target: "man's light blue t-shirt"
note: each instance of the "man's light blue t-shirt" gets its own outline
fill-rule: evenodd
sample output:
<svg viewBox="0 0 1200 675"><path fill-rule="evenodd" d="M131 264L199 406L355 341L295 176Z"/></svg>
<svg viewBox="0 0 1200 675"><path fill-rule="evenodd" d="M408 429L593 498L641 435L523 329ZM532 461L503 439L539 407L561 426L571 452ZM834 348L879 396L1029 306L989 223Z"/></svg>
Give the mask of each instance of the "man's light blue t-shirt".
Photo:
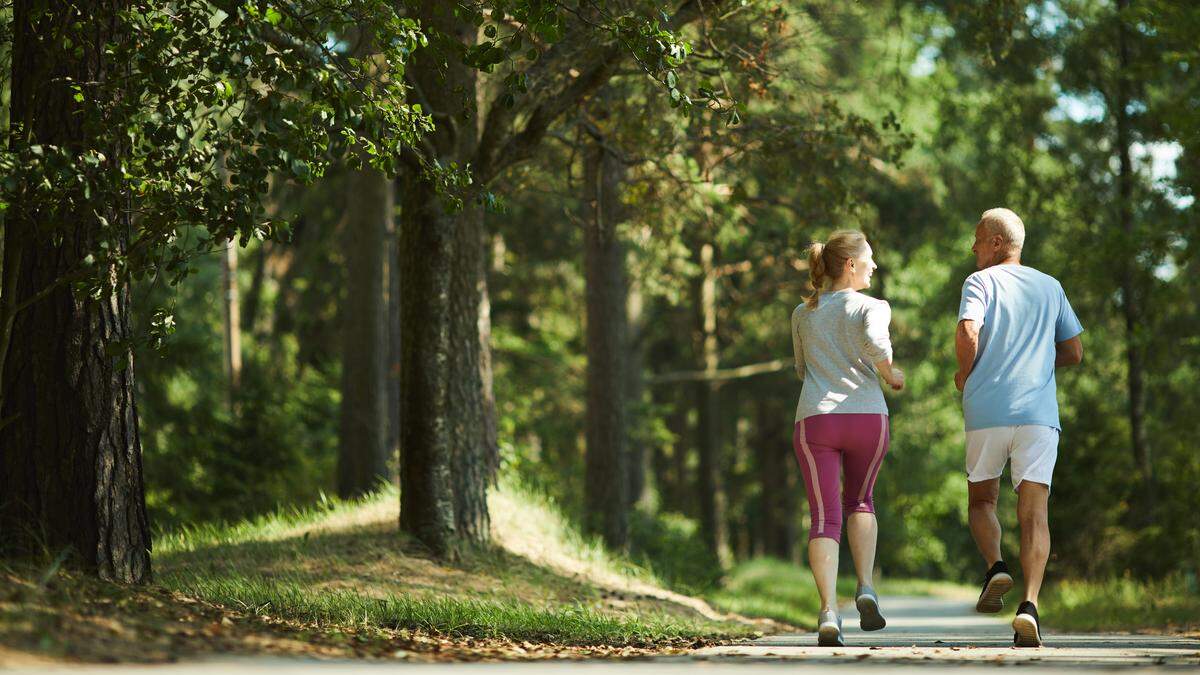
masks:
<svg viewBox="0 0 1200 675"><path fill-rule="evenodd" d="M965 384L962 398L966 431L1002 426L1041 425L1061 430L1058 411L1055 376L1056 344L1079 335L1083 330L1059 282L1051 276L1022 265L1004 264L986 268L969 276L963 286L958 320L970 319L980 324L979 341L975 365Z"/></svg>

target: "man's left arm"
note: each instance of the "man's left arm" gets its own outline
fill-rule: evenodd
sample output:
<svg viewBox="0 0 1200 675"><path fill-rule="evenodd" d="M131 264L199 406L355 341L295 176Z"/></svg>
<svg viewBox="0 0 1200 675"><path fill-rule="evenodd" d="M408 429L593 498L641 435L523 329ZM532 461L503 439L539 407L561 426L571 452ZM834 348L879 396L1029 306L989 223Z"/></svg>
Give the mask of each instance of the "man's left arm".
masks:
<svg viewBox="0 0 1200 675"><path fill-rule="evenodd" d="M1056 356L1055 363L1055 368L1077 365L1082 362L1083 352L1082 342L1078 334L1064 341L1055 343Z"/></svg>
<svg viewBox="0 0 1200 675"><path fill-rule="evenodd" d="M1060 300L1059 312L1055 324L1055 368L1070 366L1081 363L1083 356L1083 346L1080 338L1083 328L1060 284L1059 286Z"/></svg>

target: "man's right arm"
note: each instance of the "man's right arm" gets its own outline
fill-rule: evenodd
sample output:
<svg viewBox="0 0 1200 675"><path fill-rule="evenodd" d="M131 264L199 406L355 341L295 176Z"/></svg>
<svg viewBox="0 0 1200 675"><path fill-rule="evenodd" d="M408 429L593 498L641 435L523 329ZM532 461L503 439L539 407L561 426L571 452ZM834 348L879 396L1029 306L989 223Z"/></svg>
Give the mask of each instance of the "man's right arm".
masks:
<svg viewBox="0 0 1200 675"><path fill-rule="evenodd" d="M956 331L955 348L958 365L958 369L955 375L955 384L958 391L964 391L966 381L973 369L978 353L980 331L990 300L990 293L983 277L979 272L968 277L964 282L958 316L959 320Z"/></svg>
<svg viewBox="0 0 1200 675"><path fill-rule="evenodd" d="M973 368L978 351L979 335L979 323L973 320L965 319L958 322L955 343L958 369L955 375L955 385L958 391L963 391L965 383Z"/></svg>
<svg viewBox="0 0 1200 675"><path fill-rule="evenodd" d="M1070 366L1081 363L1083 355L1083 349L1080 337L1076 336L1062 342L1056 343L1055 347L1056 353L1055 368Z"/></svg>

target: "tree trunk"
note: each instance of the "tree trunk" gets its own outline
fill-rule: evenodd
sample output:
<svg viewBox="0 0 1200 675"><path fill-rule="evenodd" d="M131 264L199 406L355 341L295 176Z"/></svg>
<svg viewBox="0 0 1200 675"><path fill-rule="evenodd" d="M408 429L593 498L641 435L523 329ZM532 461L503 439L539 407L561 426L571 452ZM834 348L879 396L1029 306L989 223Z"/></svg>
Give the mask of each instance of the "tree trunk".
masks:
<svg viewBox="0 0 1200 675"><path fill-rule="evenodd" d="M1145 424L1144 356L1141 344L1142 310L1137 280L1137 256L1131 254L1124 256L1120 266L1121 276L1122 307L1125 323L1129 413L1132 449L1142 486L1143 513L1150 513L1154 498L1154 479L1150 445ZM1128 110L1130 98L1128 29L1125 16L1118 18L1118 67L1115 104L1113 112L1116 123L1116 147L1119 157L1118 192L1119 225L1127 243L1131 246L1136 244L1135 227L1133 208L1135 175L1131 157L1132 140ZM1122 15L1128 10L1129 0L1118 0L1117 9ZM1123 246L1120 250L1129 251L1129 246Z"/></svg>
<svg viewBox="0 0 1200 675"><path fill-rule="evenodd" d="M724 514L725 500L720 479L718 455L719 448L717 388L710 380L695 383L695 405L697 417L696 442L699 458L697 487L699 495L701 529L708 549L724 565L731 561L727 540ZM698 252L698 260L703 274L695 286L695 306L699 339L699 366L707 371L717 371L719 361L716 327L716 276L713 267L714 249L712 243L703 243Z"/></svg>
<svg viewBox="0 0 1200 675"><path fill-rule="evenodd" d="M399 226L394 216L388 218L387 246L388 254L385 261L387 284L387 353L386 386L387 434L385 444L389 480L395 481L398 472L400 453L400 423L401 395L400 382L401 356L401 292L399 263L400 255ZM395 192L393 184L393 201Z"/></svg>
<svg viewBox="0 0 1200 675"><path fill-rule="evenodd" d="M662 468L658 473L661 478L661 489L665 510L670 510L685 514L695 514L694 492L691 488L692 482L689 478L687 459L690 444L689 437L688 411L691 407L690 402L685 402L684 391L678 394L670 396L671 411L667 416L665 421L672 438L669 457L664 456ZM660 387L655 393L661 391Z"/></svg>
<svg viewBox="0 0 1200 675"><path fill-rule="evenodd" d="M648 499L647 479L648 460L644 430L645 396L645 349L644 338L646 325L641 287L637 280L627 278L626 329L627 337L624 392L628 403L626 408L628 435L628 498L631 506Z"/></svg>
<svg viewBox="0 0 1200 675"><path fill-rule="evenodd" d="M221 255L222 302L224 323L224 341L225 371L228 387L228 403L230 411L234 409L239 386L242 367L241 340L241 315L239 307L239 298L237 277L238 263L238 246L236 240L232 238L226 242Z"/></svg>
<svg viewBox="0 0 1200 675"><path fill-rule="evenodd" d="M624 384L627 373L625 334L626 308L624 249L618 237L617 226L621 219L620 186L625 171L621 161L597 139L588 149L585 161L585 201L584 206L585 240L587 380L585 507L588 530L601 535L609 547L620 550L628 546L629 475L627 465L627 438Z"/></svg>
<svg viewBox="0 0 1200 675"><path fill-rule="evenodd" d="M17 204L9 211L5 229L3 301L11 326L0 384L0 547L8 552L73 549L83 566L105 579L135 583L150 580L150 539L145 507L130 336L128 287L123 285L103 299L92 299L63 284L19 312L20 306L79 266L98 236L100 223L87 211L48 214L37 212L34 206ZM39 13L35 24L32 11L41 3L19 0L13 6L12 120L20 122L29 142L73 147L86 140L69 81L103 82L109 73L100 46L119 37L117 16L124 2L85 2L80 8L94 39L78 55L55 36L62 27L54 23L76 19L67 12ZM54 241L38 230L52 224L62 239ZM111 211L105 215L114 223L125 222L126 215ZM115 160L121 148L106 148L106 154Z"/></svg>
<svg viewBox="0 0 1200 675"><path fill-rule="evenodd" d="M429 180L409 169L402 185L400 261L402 329L401 342L401 526L440 555L452 555L460 543L483 543L489 538L489 521L486 496L499 460L492 383L482 210L470 200L459 210L448 209ZM475 112L476 72L456 59L441 63L430 50L419 50L407 70L410 85L438 127L427 138L441 166L468 166L478 144L478 126ZM478 39L475 25L458 20L449 7L425 2L418 12L421 24L470 46ZM469 96L468 115L463 115L464 95Z"/></svg>
<svg viewBox="0 0 1200 675"><path fill-rule="evenodd" d="M377 171L365 168L348 176L348 196L343 232L347 282L346 296L341 311L343 339L339 448L337 475L338 495L344 498L357 497L375 488L388 478L386 440L388 419L386 410L387 314L384 261L388 253L386 240L393 209L393 191L389 180Z"/></svg>
<svg viewBox="0 0 1200 675"><path fill-rule="evenodd" d="M241 303L241 323L252 336L258 337L263 334L258 328L258 317L261 304L263 287L266 277L266 264L268 255L266 245L262 241L253 254L252 263L251 282L246 297L245 302Z"/></svg>
<svg viewBox="0 0 1200 675"><path fill-rule="evenodd" d="M786 414L781 415L765 397L757 401L755 442L757 464L762 497L761 523L763 542L763 553L785 560L792 560L796 541L795 515L794 510L795 481L791 458L791 446L785 432L788 427Z"/></svg>

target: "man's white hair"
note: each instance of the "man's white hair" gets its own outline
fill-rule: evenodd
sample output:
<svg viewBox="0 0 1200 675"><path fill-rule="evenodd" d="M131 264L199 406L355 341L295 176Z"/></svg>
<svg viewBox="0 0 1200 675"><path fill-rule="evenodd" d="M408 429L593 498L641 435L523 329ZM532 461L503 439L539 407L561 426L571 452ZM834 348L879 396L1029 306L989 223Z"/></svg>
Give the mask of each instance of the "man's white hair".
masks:
<svg viewBox="0 0 1200 675"><path fill-rule="evenodd" d="M1025 226L1019 216L1014 212L1006 208L992 208L983 213L980 220L980 224L984 225L988 233L992 235L999 235L1011 249L1018 251L1022 249L1025 237Z"/></svg>

